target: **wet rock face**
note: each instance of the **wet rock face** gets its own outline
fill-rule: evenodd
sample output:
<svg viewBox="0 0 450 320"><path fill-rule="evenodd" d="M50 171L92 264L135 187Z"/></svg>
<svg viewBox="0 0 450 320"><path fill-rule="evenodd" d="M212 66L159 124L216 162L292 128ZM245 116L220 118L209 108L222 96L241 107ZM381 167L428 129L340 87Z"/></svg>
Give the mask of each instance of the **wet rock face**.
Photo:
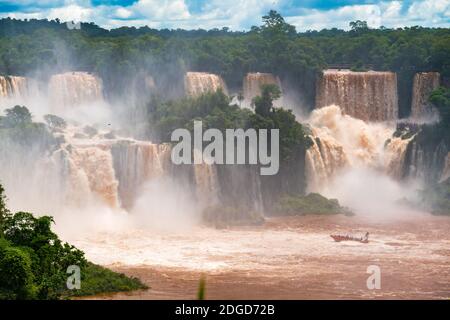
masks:
<svg viewBox="0 0 450 320"><path fill-rule="evenodd" d="M338 105L344 113L358 119L366 121L383 121L394 120L398 118L398 109L397 78L395 73L391 72L377 72L373 71L365 72L354 72L347 70L334 70L330 69L324 71L322 75L317 81L316 108L319 108L334 104Z"/></svg>
<svg viewBox="0 0 450 320"><path fill-rule="evenodd" d="M440 74L436 72L423 72L415 74L413 82L412 100L411 109L411 118L419 118L432 116L436 111L429 101L429 97L432 91L439 87L440 81Z"/></svg>

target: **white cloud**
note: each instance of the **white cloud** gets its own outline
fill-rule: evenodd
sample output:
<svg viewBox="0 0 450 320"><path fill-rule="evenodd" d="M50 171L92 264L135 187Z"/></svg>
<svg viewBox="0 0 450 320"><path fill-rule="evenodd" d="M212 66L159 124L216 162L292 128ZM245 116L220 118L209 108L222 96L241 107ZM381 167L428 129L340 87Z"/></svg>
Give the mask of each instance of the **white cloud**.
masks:
<svg viewBox="0 0 450 320"><path fill-rule="evenodd" d="M401 27L418 25L432 27L450 27L450 22L448 18L450 11L450 0L426 0L419 2L414 2L406 12L402 12L402 5L401 1L381 2L378 4L345 6L334 10L323 11L312 9L304 11L301 16L289 17L285 20L296 26L299 31L304 31L309 29L320 30L324 28L328 28L335 27L343 29L349 29L349 21L362 20L367 21L370 27L378 27L382 26L391 27Z"/></svg>
<svg viewBox="0 0 450 320"><path fill-rule="evenodd" d="M425 0L427 1L413 3L408 10L408 16L412 19L416 21L428 21L432 23L439 23L442 18L440 14L444 14L444 16L449 17L450 15L450 0ZM447 19L447 24L449 21Z"/></svg>
<svg viewBox="0 0 450 320"><path fill-rule="evenodd" d="M199 13L190 12L185 0L140 0L129 6L125 7L114 5L104 5L93 7L91 0L45 0L39 2L40 9L28 10L21 12L7 13L0 15L18 18L47 18L52 19L59 18L63 21L69 20L94 22L102 27L111 28L122 26L141 26L148 25L155 28L178 28L193 29L202 28L206 29L228 27L234 30L241 30L248 29L253 25L261 25L261 16L270 10L283 8L290 0L211 0L205 3ZM350 5L330 10L307 9L297 8L298 15L292 17L285 13L288 22L296 26L299 31L337 27L343 29L348 29L348 22L356 20L366 20L371 27L378 27L382 25L389 27L396 27L416 25L450 27L450 0L416 0L404 11L402 1L383 1L376 4ZM16 4L31 6L34 1L28 0L19 0Z"/></svg>
<svg viewBox="0 0 450 320"><path fill-rule="evenodd" d="M126 19L130 18L133 14L133 12L132 11L122 7L120 7L116 9L115 14L118 18L125 19Z"/></svg>
<svg viewBox="0 0 450 320"><path fill-rule="evenodd" d="M96 15L92 8L81 7L81 6L74 4L70 4L70 5L58 8L49 9L48 16L49 19L54 19L58 18L63 21L88 21Z"/></svg>

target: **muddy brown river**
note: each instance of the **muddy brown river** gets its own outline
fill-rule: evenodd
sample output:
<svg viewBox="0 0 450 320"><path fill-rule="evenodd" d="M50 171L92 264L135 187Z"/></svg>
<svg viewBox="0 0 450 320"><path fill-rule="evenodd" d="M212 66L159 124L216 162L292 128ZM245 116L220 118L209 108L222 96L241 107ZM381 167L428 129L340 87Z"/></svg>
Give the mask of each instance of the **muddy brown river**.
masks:
<svg viewBox="0 0 450 320"><path fill-rule="evenodd" d="M221 230L199 227L175 233L157 232L146 230L131 230L114 233L102 233L74 241L75 245L86 252L86 257L93 261L129 275L138 277L149 286L148 290L97 296L94 299L195 299L199 281L203 274L206 279L206 299L434 299L450 299L450 218L427 215L416 215L383 222L356 217L334 216L319 216L271 218L262 226L233 228ZM330 233L346 233L361 234L370 232L370 243L348 242L333 242ZM367 273L368 266L378 266L380 271L380 289L368 289L367 280L371 274Z"/></svg>

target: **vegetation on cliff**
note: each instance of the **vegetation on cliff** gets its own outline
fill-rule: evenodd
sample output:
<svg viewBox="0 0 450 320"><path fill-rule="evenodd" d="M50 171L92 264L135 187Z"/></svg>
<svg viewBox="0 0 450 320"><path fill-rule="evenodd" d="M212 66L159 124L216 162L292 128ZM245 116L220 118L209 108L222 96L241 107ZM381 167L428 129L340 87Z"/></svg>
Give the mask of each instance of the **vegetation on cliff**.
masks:
<svg viewBox="0 0 450 320"><path fill-rule="evenodd" d="M278 202L276 203L274 213L277 215L307 215L311 214L324 215L343 214L348 215L354 215L348 208L340 206L340 205L337 199L329 199L317 193L311 193L305 196L298 196L286 195L280 198Z"/></svg>
<svg viewBox="0 0 450 320"><path fill-rule="evenodd" d="M43 123L32 122L32 116L28 109L24 106L19 106L17 105L12 108L5 110L5 116L0 116L0 140L2 145L13 144L17 147L31 148L34 150L45 150L55 142L54 138L47 129L47 126ZM9 148L5 148L4 152Z"/></svg>
<svg viewBox="0 0 450 320"><path fill-rule="evenodd" d="M185 128L193 130L193 120L202 121L203 129L215 128L224 132L227 129L247 128L262 129L280 129L280 151L282 159L289 160L301 149L307 149L310 145L310 141L305 132L303 127L295 118L292 111L273 107L273 101L279 97L281 93L278 87L274 85L262 85L261 89L262 93L254 99L255 114L247 109L242 109L237 105L230 104L230 99L221 91L207 93L197 97L188 97L183 99L164 102L158 101L152 101L148 106L148 111L152 140L162 142L170 142L171 133L178 128Z"/></svg>
<svg viewBox="0 0 450 320"><path fill-rule="evenodd" d="M138 279L130 278L95 265L86 260L82 251L67 243L62 242L51 229L53 218L48 216L34 217L31 213L23 212L11 213L6 206L6 199L3 188L0 184L0 299L56 299L67 298L77 295L88 295L106 292L127 291L146 288ZM69 266L76 266L80 268L81 288L69 290L66 284L70 275L67 271Z"/></svg>

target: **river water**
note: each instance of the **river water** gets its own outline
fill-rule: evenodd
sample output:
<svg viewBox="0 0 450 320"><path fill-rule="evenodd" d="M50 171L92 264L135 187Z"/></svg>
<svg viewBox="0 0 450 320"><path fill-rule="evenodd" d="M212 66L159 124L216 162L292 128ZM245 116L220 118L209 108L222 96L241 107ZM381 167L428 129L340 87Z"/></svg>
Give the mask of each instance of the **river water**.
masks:
<svg viewBox="0 0 450 320"><path fill-rule="evenodd" d="M74 244L85 251L87 257L94 262L142 279L151 289L136 292L97 296L101 299L190 299L195 297L199 279L203 275L206 279L207 299L358 299L362 298L399 299L450 299L450 219L446 217L436 217L428 215L415 215L388 221L370 220L359 217L331 216L319 216L271 218L261 227L243 227L220 230L199 227L173 233L144 230L131 230L114 233L93 234L83 239L74 240ZM361 234L370 231L370 242L366 244L355 242L334 242L329 235L334 232ZM379 266L381 273L381 289L367 289L367 268L372 265Z"/></svg>

